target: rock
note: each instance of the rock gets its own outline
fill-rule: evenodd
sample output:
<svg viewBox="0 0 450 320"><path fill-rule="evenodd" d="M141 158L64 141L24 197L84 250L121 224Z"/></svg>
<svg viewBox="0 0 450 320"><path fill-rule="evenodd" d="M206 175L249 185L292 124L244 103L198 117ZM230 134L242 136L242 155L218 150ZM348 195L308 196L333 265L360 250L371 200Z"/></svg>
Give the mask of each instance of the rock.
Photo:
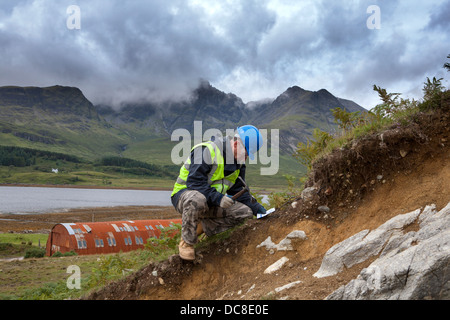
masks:
<svg viewBox="0 0 450 320"><path fill-rule="evenodd" d="M406 156L408 153L408 151L402 150L399 151L402 158L406 157Z"/></svg>
<svg viewBox="0 0 450 320"><path fill-rule="evenodd" d="M285 237L288 239L295 239L306 240L307 238L307 237L304 231L298 230L294 230Z"/></svg>
<svg viewBox="0 0 450 320"><path fill-rule="evenodd" d="M324 206L320 206L319 205L318 210L323 213L328 213L330 212L330 208L327 206L326 206L322 205Z"/></svg>
<svg viewBox="0 0 450 320"><path fill-rule="evenodd" d="M437 213L434 205L425 207L418 217L420 229L416 231L411 231L405 234L401 231L392 232L390 237L385 241L385 245L379 257L368 267L362 270L358 277L335 291L326 298L330 300L339 299L399 299L404 300L415 299L433 299L446 300L450 299L450 202L445 208ZM401 220L406 221L406 219L398 219L396 226L399 227ZM417 210L407 215L412 216Z"/></svg>
<svg viewBox="0 0 450 320"><path fill-rule="evenodd" d="M334 246L327 251L324 257L320 268L313 276L317 278L321 278L331 276L336 274L340 272L344 269L344 264L343 259L351 252L355 251L353 248L358 245L369 232L369 230L364 230Z"/></svg>
<svg viewBox="0 0 450 320"><path fill-rule="evenodd" d="M307 237L304 231L299 230L295 230L290 233L282 240L277 244L275 244L272 240L270 236L255 248L266 247L267 250L290 251L293 250L292 244L291 241L293 239L298 239L303 240L307 239Z"/></svg>
<svg viewBox="0 0 450 320"><path fill-rule="evenodd" d="M415 221L420 213L420 209L416 211L394 217L373 231L364 230L342 242L337 244L328 250L323 260L319 271L314 274L315 277L320 278L334 275L342 271L344 267L349 268L356 264L363 262L369 258L378 254L389 239L395 233L401 233L400 229L410 224Z"/></svg>
<svg viewBox="0 0 450 320"><path fill-rule="evenodd" d="M277 247L275 243L272 240L270 236L263 241L263 242L256 246L258 247L255 248L266 247L267 250L274 249L278 248Z"/></svg>
<svg viewBox="0 0 450 320"><path fill-rule="evenodd" d="M274 295L272 294L278 293L287 289L289 289L303 282L301 281L295 281L280 287L275 288L274 291L269 292L268 295Z"/></svg>
<svg viewBox="0 0 450 320"><path fill-rule="evenodd" d="M312 201L317 194L317 188L315 187L308 187L303 190L301 194L301 197L303 201Z"/></svg>
<svg viewBox="0 0 450 320"><path fill-rule="evenodd" d="M253 290L256 286L256 284L253 284L247 291L246 293L248 293Z"/></svg>
<svg viewBox="0 0 450 320"><path fill-rule="evenodd" d="M293 249L290 239L284 238L286 239L281 240L277 246L276 244L276 249L279 251L292 251Z"/></svg>
<svg viewBox="0 0 450 320"><path fill-rule="evenodd" d="M276 271L277 271L282 268L285 263L289 261L290 260L286 257L283 257L268 267L264 272L264 274L270 274Z"/></svg>
<svg viewBox="0 0 450 320"><path fill-rule="evenodd" d="M296 209L295 208L297 207L298 203L299 202L294 201L296 202L294 202L291 204L292 208Z"/></svg>

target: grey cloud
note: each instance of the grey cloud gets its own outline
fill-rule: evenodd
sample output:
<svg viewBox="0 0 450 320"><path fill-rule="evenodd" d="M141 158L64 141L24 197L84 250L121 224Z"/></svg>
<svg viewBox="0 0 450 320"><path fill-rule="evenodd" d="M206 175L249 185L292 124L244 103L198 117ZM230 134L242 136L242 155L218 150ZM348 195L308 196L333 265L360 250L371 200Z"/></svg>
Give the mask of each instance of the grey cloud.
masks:
<svg viewBox="0 0 450 320"><path fill-rule="evenodd" d="M188 6L185 1L170 2L171 6L179 6L177 14L171 13L166 1L153 1L146 5L141 1L78 1L82 16L82 29L77 31L68 30L65 26L66 14L65 10L72 1L61 1L55 10L55 4L37 0L18 3L14 10L10 7L2 10L3 15L9 12L10 16L0 31L3 47L1 51L3 61L7 60L14 69L4 66L1 80L5 85L9 81L19 81L28 72L25 82L36 82L40 85L48 81L78 84L86 86L86 91L95 96L97 91L91 86L96 84L113 94L124 95L123 99L133 99L127 87L138 87L144 92L171 95L171 91L175 92L196 85L199 77L212 78L217 73L238 62L238 47L231 38L231 43L226 43L216 36L201 18L201 13ZM17 14L11 14L15 10Z"/></svg>
<svg viewBox="0 0 450 320"><path fill-rule="evenodd" d="M433 11L430 17L430 20L427 27L431 29L436 29L441 30L446 32L450 32L450 0L447 0L437 7Z"/></svg>
<svg viewBox="0 0 450 320"><path fill-rule="evenodd" d="M364 0L358 1L310 1L308 6L299 6L297 1L291 1L292 11L285 15L277 11L273 1L206 1L197 5L185 0L164 1L72 0L49 1L45 0L2 0L0 4L0 85L14 84L43 86L56 84L77 86L95 103L120 103L127 100L181 98L196 86L200 78L224 85L239 96L247 88L266 98L268 88L281 93L289 86L298 85L307 89L327 88L331 92L344 98L355 99L370 90L374 83L382 85L416 80L427 71L441 67L448 52L443 53L449 38L447 18L450 0L429 13L423 12L417 15L421 19L430 19L428 26L416 34L409 34L400 28L406 23L403 19L399 1ZM81 8L81 30L67 30L66 25L66 8L74 3ZM382 31L367 30L367 6L380 5L382 17ZM444 41L428 44L434 35L441 37ZM209 6L220 5L222 9L209 12ZM289 2L279 1L288 7ZM420 52L414 57L413 50Z"/></svg>
<svg viewBox="0 0 450 320"><path fill-rule="evenodd" d="M201 8L188 5L186 1L170 2L170 6L164 1L151 3L151 6L141 6L135 2L121 2L117 1L114 8L121 13L116 15L112 12L106 12L106 21L114 19L96 28L96 16L88 18L85 24L89 30L89 36L103 51L116 73L124 75L135 85L146 88L154 88L149 91L151 95L162 95L161 99L173 96L173 92L185 92L197 84L200 77L213 81L234 67L245 62L255 49L259 38L269 27L274 16L261 5L260 1L246 1L235 7L226 8L228 20L215 22L204 18L204 13ZM214 28L219 22L224 34L218 34ZM134 76L135 80L129 79L130 75Z"/></svg>

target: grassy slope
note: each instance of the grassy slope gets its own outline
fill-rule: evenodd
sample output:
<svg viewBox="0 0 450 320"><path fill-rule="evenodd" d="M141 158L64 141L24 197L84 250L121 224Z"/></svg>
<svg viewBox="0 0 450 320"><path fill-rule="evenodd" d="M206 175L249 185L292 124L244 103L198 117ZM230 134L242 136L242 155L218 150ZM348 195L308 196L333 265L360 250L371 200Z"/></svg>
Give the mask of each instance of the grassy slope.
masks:
<svg viewBox="0 0 450 320"><path fill-rule="evenodd" d="M16 119L12 124L0 117L0 145L23 147L74 155L88 162L92 162L107 155L121 156L142 161L149 163L163 165L172 164L171 155L172 148L179 142L171 142L169 137L148 137L144 139L143 129L132 131L119 130L108 126L103 123L86 119L73 122L73 119L66 119L58 115L52 116L53 121L45 120L34 121L30 115L26 116L20 113L21 108L11 108L10 112ZM32 167L20 168L0 167L0 183L55 184L96 185L102 186L106 185L126 187L128 186L169 187L173 186L173 179L152 179L135 176L129 176L108 172L100 172L87 163L77 164L42 161L37 166L41 168ZM286 180L283 175L299 175L305 171L291 155L280 155L280 171L274 176L260 176L260 165L249 165L248 175L249 183L256 187L272 190L286 187ZM14 132L32 135L34 141L24 138L17 137ZM60 172L57 176L51 172L51 168L58 168Z"/></svg>

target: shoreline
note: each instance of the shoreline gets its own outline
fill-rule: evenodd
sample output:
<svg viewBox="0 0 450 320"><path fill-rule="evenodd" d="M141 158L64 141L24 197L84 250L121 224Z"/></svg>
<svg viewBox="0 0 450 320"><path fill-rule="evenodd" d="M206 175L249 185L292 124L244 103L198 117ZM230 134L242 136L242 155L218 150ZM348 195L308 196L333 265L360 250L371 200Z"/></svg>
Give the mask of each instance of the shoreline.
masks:
<svg viewBox="0 0 450 320"><path fill-rule="evenodd" d="M88 222L116 221L127 220L167 219L180 218L180 214L176 212L173 206L147 206L137 205L134 206L98 207L84 208L77 208L54 212L31 214L1 214L0 225L0 233L49 233L54 225L61 223Z"/></svg>
<svg viewBox="0 0 450 320"><path fill-rule="evenodd" d="M67 188L90 189L107 189L130 190L146 190L165 191L169 191L173 189L168 187L167 188L161 187L126 187L110 186L84 185L63 185L41 184L25 184L15 183L13 184L0 184L0 187L28 187L51 188Z"/></svg>

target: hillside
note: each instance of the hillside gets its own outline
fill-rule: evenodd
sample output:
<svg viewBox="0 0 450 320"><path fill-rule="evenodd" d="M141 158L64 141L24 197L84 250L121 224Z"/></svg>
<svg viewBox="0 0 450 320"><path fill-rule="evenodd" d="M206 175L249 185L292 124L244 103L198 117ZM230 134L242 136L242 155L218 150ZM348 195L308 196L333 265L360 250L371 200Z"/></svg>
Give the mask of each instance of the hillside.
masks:
<svg viewBox="0 0 450 320"><path fill-rule="evenodd" d="M330 109L337 107L346 108L350 111L365 110L353 102L337 98L324 89L314 92L295 87L289 88L271 102L255 102L246 104L234 94L222 92L204 80L184 101L165 101L156 103L147 101L124 103L119 107L114 108L106 105L93 105L78 88L58 86L44 88L7 86L0 88L0 145L30 148L75 156L84 161L93 162L107 156L125 157L154 165L164 165L171 164L171 151L177 143L170 140L173 130L181 128L188 129L193 136L193 121L202 121L202 131L212 128L224 131L248 123L253 123L261 128L280 129L280 169L278 174L270 179L258 179L260 164L254 166L255 170L249 170L249 179L252 185L263 188L269 184L276 186L286 185L284 175L300 175L306 170L291 156L298 142L304 141L311 136L313 128L318 127L331 132L336 128ZM66 182L82 183L80 178L70 177ZM27 180L16 182L33 183L31 175L27 175ZM13 179L20 180L20 176L14 175Z"/></svg>
<svg viewBox="0 0 450 320"><path fill-rule="evenodd" d="M324 299L336 290L353 286L350 282L361 273L360 282L372 269L364 269L381 256L379 252L356 264L330 276L319 278L314 276L321 266L325 255L331 252L330 248L342 242L355 241L355 236L371 230L378 234L384 234L389 223L397 222L418 209L423 210L423 217L417 218L417 214L407 222L392 229L388 245L382 244L383 251L400 246L396 252L400 254L424 248L422 239L424 223L435 212L441 211L447 220L447 225L433 226L434 240L448 240L448 224L450 195L450 116L450 100L448 95L441 101L442 109L432 112L420 112L403 124L397 124L354 141L348 148L337 149L316 162L305 186L315 191L308 194L305 190L299 198L264 219L248 221L233 232L231 237L197 249L197 260L193 263L183 262L176 255L163 262L149 265L123 280L111 283L103 289L90 295L87 299L188 299L207 300L224 299L228 300L291 299ZM439 253L446 254L441 272L431 273L433 287L424 288L414 296L418 299L449 299L448 244ZM397 284L401 288L418 277L412 271L418 265L423 267L435 257L429 250L425 256L418 255L415 267L407 267L390 282L380 282L382 292L389 293L388 285ZM292 251L281 251L278 246L292 231L305 232L306 239L291 239ZM273 274L264 274L265 269L283 257L289 258L289 262ZM260 246L272 243L276 249L268 250ZM431 205L435 205L435 210L425 212ZM408 247L402 247L408 239ZM366 293L377 288L368 288Z"/></svg>
<svg viewBox="0 0 450 320"><path fill-rule="evenodd" d="M123 133L114 129L99 116L94 106L82 93L78 88L58 86L44 88L32 87L0 87L0 145L25 147L48 151L63 153L89 160L95 159L107 154L118 154L121 145L126 143L127 139L123 137Z"/></svg>
<svg viewBox="0 0 450 320"><path fill-rule="evenodd" d="M270 103L253 103L256 105L252 110L250 121L256 125L263 128L280 129L280 148L286 152L295 152L298 142L306 142L315 127L330 133L336 130L336 126L331 109L339 108L345 109L349 112L361 112L368 111L351 101L342 99L333 96L328 90L322 89L316 92L305 90L297 86L294 86L289 88Z"/></svg>

